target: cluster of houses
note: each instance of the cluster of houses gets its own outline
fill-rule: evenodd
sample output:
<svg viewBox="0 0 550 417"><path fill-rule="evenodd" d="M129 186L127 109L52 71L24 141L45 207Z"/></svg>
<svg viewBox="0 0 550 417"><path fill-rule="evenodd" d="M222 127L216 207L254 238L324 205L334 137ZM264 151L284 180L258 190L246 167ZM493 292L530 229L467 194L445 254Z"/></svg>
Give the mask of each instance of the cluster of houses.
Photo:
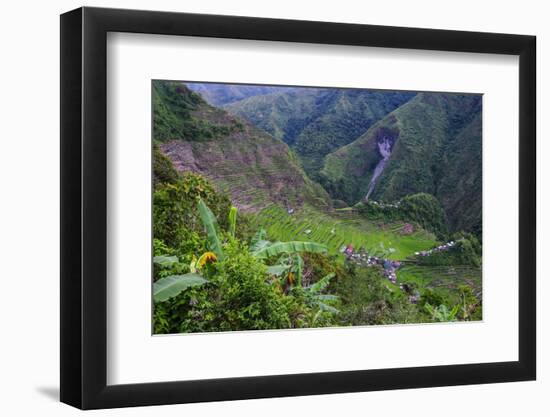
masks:
<svg viewBox="0 0 550 417"><path fill-rule="evenodd" d="M412 288L407 284L400 284L399 286L401 290L407 294L409 299L409 302L413 304L417 304L420 298L420 294L419 291Z"/></svg>
<svg viewBox="0 0 550 417"><path fill-rule="evenodd" d="M370 255L362 248L358 251L355 251L353 245L350 244L341 248L341 252L343 253L347 260L355 263L361 266L368 267L379 265L383 267L383 275L391 282L395 284L397 280L396 270L401 266L401 262Z"/></svg>
<svg viewBox="0 0 550 417"><path fill-rule="evenodd" d="M386 278L391 282L395 284L397 280L396 270L402 265L399 261L394 261L386 259L385 258L383 265L384 269L383 273Z"/></svg>
<svg viewBox="0 0 550 417"><path fill-rule="evenodd" d="M359 251L355 251L353 245L349 244L341 247L340 252L345 256L347 260L353 262L358 265L362 266L367 267L380 264L380 261L384 261L380 258L375 256L371 256L363 249L365 248L360 248Z"/></svg>
<svg viewBox="0 0 550 417"><path fill-rule="evenodd" d="M418 256L424 257L429 256L435 253L444 252L454 247L457 243L458 242L452 241L443 244L426 251L415 252L415 255Z"/></svg>
<svg viewBox="0 0 550 417"><path fill-rule="evenodd" d="M394 203L387 203L379 202L372 200L367 201L372 204L383 209L386 208L397 208L401 205L401 201L398 201Z"/></svg>
<svg viewBox="0 0 550 417"><path fill-rule="evenodd" d="M356 252L354 249L353 245L342 246L341 251L347 260L362 266L370 267L376 265L382 266L383 270L382 275L395 285L397 282L397 271L402 265L401 261L392 260L370 255L362 248ZM417 304L420 298L420 293L416 290L414 290L407 284L400 283L399 288L407 295L410 303Z"/></svg>

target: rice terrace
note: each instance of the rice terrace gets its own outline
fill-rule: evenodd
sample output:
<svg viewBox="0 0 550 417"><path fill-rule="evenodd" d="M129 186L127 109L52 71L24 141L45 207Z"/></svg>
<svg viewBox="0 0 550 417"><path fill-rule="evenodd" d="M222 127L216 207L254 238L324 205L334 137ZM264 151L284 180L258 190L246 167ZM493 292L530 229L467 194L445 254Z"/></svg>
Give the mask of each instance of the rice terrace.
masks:
<svg viewBox="0 0 550 417"><path fill-rule="evenodd" d="M482 199L481 194L482 96L475 94L231 84L154 80L152 86L153 137L153 323L156 334L466 321L482 320Z"/></svg>

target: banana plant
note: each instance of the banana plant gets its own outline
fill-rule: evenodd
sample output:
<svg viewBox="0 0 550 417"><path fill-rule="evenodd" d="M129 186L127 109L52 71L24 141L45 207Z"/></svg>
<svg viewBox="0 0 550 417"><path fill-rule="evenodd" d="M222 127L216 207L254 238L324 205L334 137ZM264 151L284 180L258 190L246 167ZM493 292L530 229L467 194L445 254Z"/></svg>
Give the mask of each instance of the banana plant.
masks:
<svg viewBox="0 0 550 417"><path fill-rule="evenodd" d="M433 306L426 302L425 307L426 311L432 316L432 320L440 322L452 322L457 321L457 314L459 310L460 306L459 304L455 305L451 310L445 305L440 305L437 307Z"/></svg>
<svg viewBox="0 0 550 417"><path fill-rule="evenodd" d="M267 267L268 274L281 278L283 280L283 284L287 283L291 286L295 285L300 286L302 285L303 269L303 258L297 253L292 254L285 254L279 258L276 264Z"/></svg>
<svg viewBox="0 0 550 417"><path fill-rule="evenodd" d="M301 286L303 273L303 260L300 254L301 252L324 253L328 251L327 247L318 243L304 241L272 242L266 239L266 230L260 229L252 239L249 248L250 251L256 258L264 260L267 258L280 255L280 257L276 264L267 267L267 272L271 275L284 278L290 286Z"/></svg>
<svg viewBox="0 0 550 417"><path fill-rule="evenodd" d="M210 248L216 255L219 260L224 260L224 253L220 237L218 231L218 226L216 218L208 206L204 202L202 199L199 199L198 204L199 215L207 233L207 237ZM236 220L236 214L235 217Z"/></svg>
<svg viewBox="0 0 550 417"><path fill-rule="evenodd" d="M335 275L334 273L330 273L318 281L308 287L305 288L309 301L314 305L319 308L320 311L326 311L337 315L340 311L334 307L324 302L328 301L335 301L339 299L336 295L328 294L321 294L329 285L331 280Z"/></svg>
<svg viewBox="0 0 550 417"><path fill-rule="evenodd" d="M232 206L229 212L228 217L229 229L229 233L232 238L235 238L236 227L237 213L237 208L233 206Z"/></svg>
<svg viewBox="0 0 550 417"><path fill-rule="evenodd" d="M206 262L222 261L225 256L216 218L209 207L205 204L203 200L199 198L198 209L200 217L207 234L208 244L212 252L207 252L198 259L191 262L190 273L181 275L173 275L162 278L154 283L153 294L155 302L161 302L176 296L188 288L202 285L208 282L198 271ZM266 239L266 232L262 229L253 237L249 250L257 259L264 260L270 256L285 255L291 262L268 266L268 273L275 275L280 275L286 272L292 275L295 285L301 285L303 265L303 261L299 254L301 252L327 253L327 247L318 243L297 241L285 242L271 242ZM157 256L152 260L161 267L170 267L179 261L176 256ZM236 228L237 208L232 206L228 215L229 225L229 235L234 237Z"/></svg>

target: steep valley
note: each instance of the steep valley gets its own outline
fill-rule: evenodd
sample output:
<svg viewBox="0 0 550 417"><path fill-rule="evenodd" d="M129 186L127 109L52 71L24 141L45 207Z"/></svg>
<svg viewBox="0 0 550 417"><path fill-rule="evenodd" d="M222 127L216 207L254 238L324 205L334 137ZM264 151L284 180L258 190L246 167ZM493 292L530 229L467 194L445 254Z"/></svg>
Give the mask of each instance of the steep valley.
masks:
<svg viewBox="0 0 550 417"><path fill-rule="evenodd" d="M473 95L389 92L345 89L314 89L196 83L190 90L184 82L153 81L153 261L154 333L170 333L324 327L478 320L482 319L481 244L474 234L481 235L481 97Z"/></svg>
<svg viewBox="0 0 550 417"><path fill-rule="evenodd" d="M307 174L314 180L319 180L319 171L322 167L324 156L353 141L375 123L416 95L416 93L353 89L313 88L297 88L291 91L252 97L226 105L226 110L247 120L289 144L297 153Z"/></svg>

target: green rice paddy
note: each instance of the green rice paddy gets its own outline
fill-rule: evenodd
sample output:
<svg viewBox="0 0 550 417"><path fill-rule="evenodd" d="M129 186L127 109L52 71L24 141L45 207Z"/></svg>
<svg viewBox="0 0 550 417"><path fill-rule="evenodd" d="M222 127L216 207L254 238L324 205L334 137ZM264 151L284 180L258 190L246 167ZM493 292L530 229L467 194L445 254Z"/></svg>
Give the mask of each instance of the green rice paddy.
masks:
<svg viewBox="0 0 550 417"><path fill-rule="evenodd" d="M284 241L299 240L316 242L326 245L332 254L337 254L343 245L352 245L357 250L362 247L371 253L381 254L388 258L397 260L409 258L417 251L426 250L438 244L433 235L421 229L409 235L401 234L404 223L397 222L389 225L373 223L352 212L341 213L333 212L323 212L312 207L306 206L290 214L281 206L273 204L258 212L254 219L255 227L266 229L269 240L277 240Z"/></svg>

